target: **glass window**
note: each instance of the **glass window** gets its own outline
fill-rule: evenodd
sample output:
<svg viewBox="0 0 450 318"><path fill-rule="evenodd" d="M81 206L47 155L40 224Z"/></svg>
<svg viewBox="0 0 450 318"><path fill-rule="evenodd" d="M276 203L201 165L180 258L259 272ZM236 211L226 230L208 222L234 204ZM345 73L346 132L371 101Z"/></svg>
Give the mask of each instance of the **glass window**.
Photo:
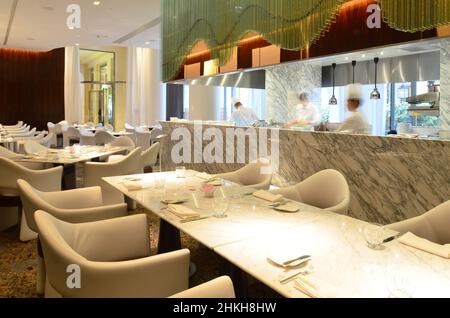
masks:
<svg viewBox="0 0 450 318"><path fill-rule="evenodd" d="M266 97L264 89L251 89L245 88L227 87L223 89L225 90L223 107L221 107L220 114L222 114L221 120L229 120L231 116L234 111L233 98L239 98L244 107L250 108L254 110L257 115L260 119L265 119L266 115Z"/></svg>

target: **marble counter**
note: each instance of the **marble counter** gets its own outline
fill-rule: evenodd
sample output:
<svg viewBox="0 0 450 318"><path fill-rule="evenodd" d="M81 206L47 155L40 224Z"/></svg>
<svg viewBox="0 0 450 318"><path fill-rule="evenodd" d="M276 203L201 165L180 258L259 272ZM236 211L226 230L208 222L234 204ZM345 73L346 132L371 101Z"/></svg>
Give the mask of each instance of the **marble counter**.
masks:
<svg viewBox="0 0 450 318"><path fill-rule="evenodd" d="M363 220L387 224L419 215L450 199L450 142L446 141L354 135L346 135L326 133L279 130L279 137L274 139L279 140L279 169L274 178L274 184L281 187L297 183L324 169L335 169L346 175L351 191L350 216ZM171 140L173 131L178 128L186 128L192 134L192 160L188 163L181 163L187 168L210 173L220 173L237 169L244 165L239 163L216 163L208 164L203 161L194 161L194 139L205 148L211 141L202 140L202 134L195 136L193 123L174 123L162 122L163 130L169 137L163 149L164 170L173 170L177 164L172 161L172 149L180 140ZM224 144L226 144L225 130L230 127L217 126L223 133ZM205 125L199 128L201 133L216 126ZM256 129L259 134L262 129ZM226 150L222 156L226 157Z"/></svg>

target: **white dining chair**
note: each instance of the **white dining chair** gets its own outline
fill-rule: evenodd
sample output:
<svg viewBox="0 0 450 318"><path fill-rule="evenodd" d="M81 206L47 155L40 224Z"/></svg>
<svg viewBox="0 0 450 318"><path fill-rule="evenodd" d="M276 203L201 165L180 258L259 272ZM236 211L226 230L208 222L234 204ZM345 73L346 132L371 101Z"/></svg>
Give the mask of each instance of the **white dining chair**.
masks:
<svg viewBox="0 0 450 318"><path fill-rule="evenodd" d="M232 280L227 276L223 276L213 280L185 291L183 291L168 298L190 299L197 298L208 299L206 298L215 299L232 299L236 297Z"/></svg>
<svg viewBox="0 0 450 318"><path fill-rule="evenodd" d="M29 125L24 125L24 126L17 128L10 128L8 129L9 128L4 129L8 132L13 133L19 133L28 132L30 130L31 126Z"/></svg>
<svg viewBox="0 0 450 318"><path fill-rule="evenodd" d="M112 131L113 133L115 129L114 126L113 126L110 124L106 124L104 128L105 128L105 130L112 133Z"/></svg>
<svg viewBox="0 0 450 318"><path fill-rule="evenodd" d="M153 128L151 131L151 142L152 144L156 142L158 142L157 139L159 136L163 135L163 130L158 128Z"/></svg>
<svg viewBox="0 0 450 318"><path fill-rule="evenodd" d="M82 129L81 131L80 129L80 145L83 146L94 146L96 145L95 134L86 130Z"/></svg>
<svg viewBox="0 0 450 318"><path fill-rule="evenodd" d="M270 191L275 194L280 194L289 199L322 209L334 212L340 214L348 214L348 210L350 202L350 192L348 184L344 175L338 171L330 169L317 173L296 185L289 187Z"/></svg>
<svg viewBox="0 0 450 318"><path fill-rule="evenodd" d="M95 124L92 122L87 122L85 125L86 127L90 129L94 129L95 128Z"/></svg>
<svg viewBox="0 0 450 318"><path fill-rule="evenodd" d="M124 195L101 179L104 177L118 176L138 174L141 172L141 148L137 148L128 155L118 161L109 163L97 162L89 162L85 163L85 187L100 186L105 194L105 203L110 204L120 203L124 202Z"/></svg>
<svg viewBox="0 0 450 318"><path fill-rule="evenodd" d="M224 179L238 184L243 186L247 186L258 190L261 189L268 190L270 187L272 179L272 174L271 161L264 158L262 158L254 162L253 162L238 170L233 172L225 173L216 175L216 177Z"/></svg>
<svg viewBox="0 0 450 318"><path fill-rule="evenodd" d="M61 188L63 167L59 167L43 170L32 170L7 158L0 157L0 188L3 194L10 197L15 197L19 198L19 192L17 184L17 179L22 179L26 180L36 188L42 191L59 191ZM27 224L25 215L20 211L22 217L20 223L20 241L28 241L36 238L36 233L30 230Z"/></svg>
<svg viewBox="0 0 450 318"><path fill-rule="evenodd" d="M34 140L25 140L23 144L24 146L24 148L25 154L30 155L40 154L42 153L46 153L50 150L47 147Z"/></svg>
<svg viewBox="0 0 450 318"><path fill-rule="evenodd" d="M2 128L6 130L11 129L18 129L24 126L24 122L23 121L19 121L16 125L2 125Z"/></svg>
<svg viewBox="0 0 450 318"><path fill-rule="evenodd" d="M150 147L151 143L151 133L147 128L141 127L139 127L135 129L136 146L142 148L142 151L145 151Z"/></svg>
<svg viewBox="0 0 450 318"><path fill-rule="evenodd" d="M65 148L70 146L71 142L73 142L80 143L81 135L80 130L74 127L70 126L71 127L68 127L66 131L63 132L63 147Z"/></svg>
<svg viewBox="0 0 450 318"><path fill-rule="evenodd" d="M14 138L23 137L34 137L36 133L36 128L33 128L32 130L21 132L9 132L8 136Z"/></svg>
<svg viewBox="0 0 450 318"><path fill-rule="evenodd" d="M128 215L127 206L125 203L113 205L105 205L103 202L103 195L100 187L95 187L65 191L47 192L40 191L36 189L24 180L18 180L17 183L28 227L34 232L39 233L38 229L35 222L34 213L38 210L44 210L55 217L66 222L75 223L89 222L125 216ZM38 249L38 293L43 295L45 282L45 262L42 254L40 254Z"/></svg>
<svg viewBox="0 0 450 318"><path fill-rule="evenodd" d="M410 232L420 237L435 243L443 245L450 244L450 201L448 201L419 216L400 222L389 225L387 227L398 232L403 233Z"/></svg>
<svg viewBox="0 0 450 318"><path fill-rule="evenodd" d="M142 152L141 157L141 169L142 173L147 173L149 168L151 168L151 171L154 172L154 167L156 167L158 161L158 157L160 153L160 149L161 149L160 143L155 143L149 148L145 151Z"/></svg>
<svg viewBox="0 0 450 318"><path fill-rule="evenodd" d="M50 148L52 143L52 141L54 138L53 134L51 133L50 132L47 136L41 139L34 140L38 143L48 148Z"/></svg>
<svg viewBox="0 0 450 318"><path fill-rule="evenodd" d="M189 277L190 253L187 249L151 256L149 225L145 214L94 222L77 224L68 223L57 219L44 211L39 211L34 214L39 231L47 267L46 297L89 298L160 298L180 295L185 290L187 297L201 297L205 295L206 289L210 290L212 296L218 296L230 297L235 295L229 280L223 277L204 286L188 291ZM67 267L71 264L77 264L82 274L81 280L82 288L70 288L67 283ZM91 240L84 240L87 236Z"/></svg>
<svg viewBox="0 0 450 318"><path fill-rule="evenodd" d="M116 138L110 133L106 131L102 130L98 131L96 131L95 136L95 144L97 145L101 145L101 146L112 143Z"/></svg>

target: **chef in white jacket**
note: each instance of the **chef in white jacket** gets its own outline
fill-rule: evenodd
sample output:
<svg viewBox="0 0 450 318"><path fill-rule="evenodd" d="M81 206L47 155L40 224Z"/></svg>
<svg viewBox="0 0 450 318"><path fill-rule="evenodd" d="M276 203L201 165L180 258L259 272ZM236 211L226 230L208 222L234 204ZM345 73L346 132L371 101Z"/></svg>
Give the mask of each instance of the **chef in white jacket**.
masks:
<svg viewBox="0 0 450 318"><path fill-rule="evenodd" d="M232 114L231 119L231 121L235 122L237 127L238 126L243 127L248 127L252 126L252 124L259 120L259 119L255 112L250 108L244 107L239 98L233 98L233 103L235 110Z"/></svg>
<svg viewBox="0 0 450 318"><path fill-rule="evenodd" d="M360 109L362 102L362 97L363 95L362 90L362 86L359 84L352 84L347 86L347 93L346 91L347 99L347 105L348 111L352 113L337 130L336 132L340 133L357 134L369 134L369 127L368 123Z"/></svg>
<svg viewBox="0 0 450 318"><path fill-rule="evenodd" d="M283 128L290 128L296 126L306 126L308 125L313 127L320 125L321 121L321 113L317 109L310 101L309 94L307 93L301 93L299 96L299 103L296 107L296 112L297 114L296 119L289 122Z"/></svg>

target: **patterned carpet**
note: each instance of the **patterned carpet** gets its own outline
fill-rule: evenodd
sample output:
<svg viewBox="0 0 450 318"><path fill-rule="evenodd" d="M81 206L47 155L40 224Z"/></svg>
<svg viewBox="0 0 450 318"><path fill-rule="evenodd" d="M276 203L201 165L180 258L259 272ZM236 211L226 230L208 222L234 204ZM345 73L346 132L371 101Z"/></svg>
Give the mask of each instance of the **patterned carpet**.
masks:
<svg viewBox="0 0 450 318"><path fill-rule="evenodd" d="M17 226L13 228L0 233L0 298L35 298L39 296L36 293L36 241L24 243L19 241L19 230ZM227 274L224 270L226 267L226 261L208 249L186 235L182 234L182 246L191 250L191 260L197 265L197 273L191 278L190 285L195 286L222 275ZM249 279L249 285L248 296L252 298L266 298L264 297L276 298L280 296L264 285L252 279ZM156 252L157 243L159 228L159 219L148 212L151 237L152 253ZM147 213L144 209L139 208L133 213Z"/></svg>

